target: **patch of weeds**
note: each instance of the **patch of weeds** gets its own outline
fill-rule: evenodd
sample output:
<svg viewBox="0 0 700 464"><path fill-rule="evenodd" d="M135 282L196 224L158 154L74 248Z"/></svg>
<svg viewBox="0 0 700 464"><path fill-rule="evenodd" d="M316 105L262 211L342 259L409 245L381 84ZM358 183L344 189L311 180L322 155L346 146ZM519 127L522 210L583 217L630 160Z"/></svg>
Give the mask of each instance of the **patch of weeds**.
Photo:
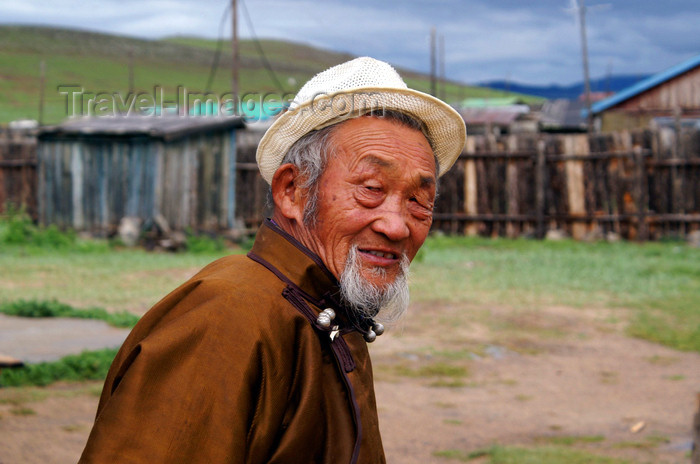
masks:
<svg viewBox="0 0 700 464"><path fill-rule="evenodd" d="M84 430L86 428L82 425L76 424L74 425L66 425L61 427L63 431L70 432L76 432Z"/></svg>
<svg viewBox="0 0 700 464"><path fill-rule="evenodd" d="M469 375L469 371L466 367L438 362L439 363L428 364L415 368L407 366L404 364L394 366L393 370L394 374L402 377L434 379L429 385L435 387L440 387L457 388L467 386L462 379Z"/></svg>
<svg viewBox="0 0 700 464"><path fill-rule="evenodd" d="M487 449L483 449L467 453L460 450L449 449L434 452L433 456L451 460L456 460L467 462L474 459L488 457L486 464L629 464L629 461L610 457L602 456L582 451L565 448L549 446L534 448L528 448L495 446Z"/></svg>
<svg viewBox="0 0 700 464"><path fill-rule="evenodd" d="M103 388L103 384L101 383L97 383L88 388L87 388L86 392L91 396L97 397L99 398L101 396Z"/></svg>
<svg viewBox="0 0 700 464"><path fill-rule="evenodd" d="M121 328L130 328L134 326L140 317L126 311L122 311L117 313L111 313L102 308L92 307L94 308L78 309L66 304L53 300L23 300L21 299L11 302L0 303L0 312L8 315L22 317L59 317L93 319L102 320L113 326Z"/></svg>
<svg viewBox="0 0 700 464"><path fill-rule="evenodd" d="M198 254L205 254L220 253L226 249L226 244L222 237L218 236L198 235L188 232L186 235L185 245L188 252Z"/></svg>
<svg viewBox="0 0 700 464"><path fill-rule="evenodd" d="M463 349L455 350L437 350L431 349L430 352L433 356L439 357L448 360L456 361L463 360L470 360L477 356L482 356L479 354L472 350Z"/></svg>
<svg viewBox="0 0 700 464"><path fill-rule="evenodd" d="M460 379L446 379L442 378L429 383L429 386L433 387L444 388L461 388L469 385Z"/></svg>
<svg viewBox="0 0 700 464"><path fill-rule="evenodd" d="M540 437L536 438L535 442L563 446L572 446L582 444L598 443L604 441L605 437L601 435L593 435L589 436L560 436Z"/></svg>
<svg viewBox="0 0 700 464"><path fill-rule="evenodd" d="M433 452L433 456L453 460L458 460L464 462L481 457L490 455L487 450L478 450L473 452L467 453L460 450L452 449L442 450Z"/></svg>
<svg viewBox="0 0 700 464"><path fill-rule="evenodd" d="M529 395L519 394L515 396L516 401L525 402L529 401L533 399L533 396Z"/></svg>
<svg viewBox="0 0 700 464"><path fill-rule="evenodd" d="M16 406L20 406L26 403L41 401L45 399L49 396L47 392L42 390L22 388L9 388L0 390L0 404L4 404Z"/></svg>
<svg viewBox="0 0 700 464"><path fill-rule="evenodd" d="M697 300L694 295L691 299L679 299L676 306L672 309L659 310L647 309L638 311L636 315L632 320L627 330L630 335L655 342L683 351L700 351L700 314L697 310Z"/></svg>
<svg viewBox="0 0 700 464"><path fill-rule="evenodd" d="M646 359L650 364L662 366L669 366L676 363L680 360L678 357L656 355L646 358Z"/></svg>
<svg viewBox="0 0 700 464"><path fill-rule="evenodd" d="M59 230L54 224L47 227L40 227L35 224L23 208L18 208L11 204L7 204L4 212L0 217L0 245L20 247L37 250L73 250L90 252L108 250L109 246L103 241L94 240L90 241L78 240L77 235L73 230Z"/></svg>
<svg viewBox="0 0 700 464"><path fill-rule="evenodd" d="M626 441L620 442L615 445L616 448L629 448L645 450L649 450L657 448L662 445L670 443L670 439L665 436L657 434L650 434L642 440L638 441Z"/></svg>
<svg viewBox="0 0 700 464"><path fill-rule="evenodd" d="M10 408L10 413L17 416L24 416L35 415L36 413L37 412L32 409L27 407L19 407L11 409Z"/></svg>
<svg viewBox="0 0 700 464"><path fill-rule="evenodd" d="M453 409L457 407L458 406L454 403L448 402L438 402L434 403L434 405L439 408L448 409Z"/></svg>
<svg viewBox="0 0 700 464"><path fill-rule="evenodd" d="M681 374L678 374L676 375L667 376L666 378L667 380L676 381L681 381L686 379L686 376Z"/></svg>
<svg viewBox="0 0 700 464"><path fill-rule="evenodd" d="M463 366L459 366L443 363L434 363L415 368L408 367L404 365L399 365L395 367L395 373L401 376L415 378L426 377L439 377L462 378L468 376L468 369Z"/></svg>
<svg viewBox="0 0 700 464"><path fill-rule="evenodd" d="M463 423L461 420L457 419L446 419L442 422L445 424L449 425L453 425L457 426L458 425L462 425Z"/></svg>
<svg viewBox="0 0 700 464"><path fill-rule="evenodd" d="M38 386L45 386L61 380L70 381L95 380L101 380L105 378L108 370L117 352L117 349L104 349L95 351L85 351L80 354L66 356L55 362L46 362L34 364L28 364L21 368L3 370L0 374L0 387L33 385Z"/></svg>
<svg viewBox="0 0 700 464"><path fill-rule="evenodd" d="M601 383L606 384L613 385L618 383L618 373L614 372L607 371L604 371L600 372L600 379Z"/></svg>

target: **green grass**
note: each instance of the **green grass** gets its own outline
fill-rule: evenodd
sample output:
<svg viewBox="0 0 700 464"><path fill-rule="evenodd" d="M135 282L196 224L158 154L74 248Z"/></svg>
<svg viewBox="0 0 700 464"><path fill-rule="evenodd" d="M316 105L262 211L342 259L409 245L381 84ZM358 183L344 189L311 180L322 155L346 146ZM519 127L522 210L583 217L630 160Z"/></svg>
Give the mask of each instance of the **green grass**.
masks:
<svg viewBox="0 0 700 464"><path fill-rule="evenodd" d="M25 365L24 367L12 369L4 369L0 374L0 387L37 386L45 386L57 381L73 381L96 380L104 379L111 364L117 352L114 348L94 351L86 351L80 354L66 356L55 362L45 362Z"/></svg>
<svg viewBox="0 0 700 464"><path fill-rule="evenodd" d="M645 450L657 448L660 446L670 444L670 439L665 436L657 434L650 434L643 439L639 441L626 441L617 443L614 447L624 449L624 448L643 449Z"/></svg>
<svg viewBox="0 0 700 464"><path fill-rule="evenodd" d="M549 447L530 448L494 446L494 447L469 453L454 449L437 451L432 455L449 460L455 460L463 462L468 462L480 458L487 458L486 462L482 460L478 462L485 464L626 464L630 461L597 455L582 451L558 447Z"/></svg>
<svg viewBox="0 0 700 464"><path fill-rule="evenodd" d="M191 235L186 236L188 251L176 253L147 252L141 249L117 249L107 240L81 240L71 231L63 231L50 227L45 229L37 227L21 212L9 208L0 218L0 305L6 313L13 311L45 316L99 318L114 324L131 325L133 321L124 312L141 314L166 294L182 283L199 269L215 259L231 253L243 252L245 248L227 249L221 239ZM89 311L61 306L53 300L77 307L91 307Z"/></svg>
<svg viewBox="0 0 700 464"><path fill-rule="evenodd" d="M574 446L578 444L597 443L605 441L605 437L601 435L587 435L583 436L562 436L540 437L536 441L553 445L564 446Z"/></svg>
<svg viewBox="0 0 700 464"><path fill-rule="evenodd" d="M10 413L14 415L20 416L24 416L35 415L36 413L33 409L25 407L20 407L18 408L14 408L10 410Z"/></svg>
<svg viewBox="0 0 700 464"><path fill-rule="evenodd" d="M181 284L205 265L217 258L236 251L228 250L216 253L155 253L137 249L84 253L76 251L35 251L28 253L20 247L0 250L0 303L19 300L58 300L77 307L101 307L110 312L127 311L141 315L161 298Z"/></svg>
<svg viewBox="0 0 700 464"><path fill-rule="evenodd" d="M700 251L678 243L588 243L569 241L553 242L522 239L489 239L466 237L431 237L420 252L412 274L412 298L418 301L464 302L480 305L506 305L522 309L535 308L548 305L563 305L575 307L622 308L633 310L629 327L630 335L655 341L682 350L700 351Z"/></svg>
<svg viewBox="0 0 700 464"><path fill-rule="evenodd" d="M401 376L417 378L422 377L446 377L459 378L468 376L468 371L466 367L453 365L444 363L434 363L415 368L400 365L396 367L396 373Z"/></svg>
<svg viewBox="0 0 700 464"><path fill-rule="evenodd" d="M81 31L43 27L0 25L0 106L4 109L0 114L0 123L22 118L39 118L39 63L44 60L46 72L44 123L58 123L66 117L66 97L58 92L58 85L76 84L91 92L119 92L124 96L129 90L129 61L133 62L135 90L152 93L155 85L161 87L167 99L174 99L178 85L193 91L204 91L215 54L216 41L189 37L177 37L160 40L146 40ZM323 69L350 59L350 55L315 48L301 44L272 40L262 40L262 46L285 91L294 94L304 82ZM241 69L239 73L240 93L281 93L262 65L253 41L240 40ZM472 97L500 96L502 92L449 82L446 88L446 100L451 101ZM210 90L219 95L230 91L230 47L224 46L218 70ZM425 91L429 90L429 77L413 72L404 72L407 81L417 89Z"/></svg>
<svg viewBox="0 0 700 464"><path fill-rule="evenodd" d="M85 396L100 397L103 386L102 378L97 381L88 381L77 383L65 384L53 389L49 389L37 386L8 387L0 388L0 405L10 405L16 407L23 407L29 404L41 402L51 398L72 398L80 396Z"/></svg>
<svg viewBox="0 0 700 464"><path fill-rule="evenodd" d="M138 321L139 317L126 311L111 313L102 308L94 308L79 309L57 301L20 300L10 302L0 303L0 313L13 316L26 317L61 317L72 318L95 319L102 320L115 327L124 328L132 328Z"/></svg>
<svg viewBox="0 0 700 464"><path fill-rule="evenodd" d="M28 252L35 250L72 250L85 252L96 251L106 251L109 247L108 242L95 240L79 240L75 231L61 231L54 225L42 228L36 226L22 208L16 208L11 202L3 207L3 212L0 216L0 252L7 247L19 247Z"/></svg>

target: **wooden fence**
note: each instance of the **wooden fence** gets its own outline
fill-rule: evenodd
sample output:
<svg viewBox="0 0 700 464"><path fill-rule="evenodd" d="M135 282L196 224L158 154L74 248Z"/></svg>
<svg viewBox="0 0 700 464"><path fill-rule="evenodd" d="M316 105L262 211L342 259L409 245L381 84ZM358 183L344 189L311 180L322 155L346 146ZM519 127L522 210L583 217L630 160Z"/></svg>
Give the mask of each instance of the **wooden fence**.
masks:
<svg viewBox="0 0 700 464"><path fill-rule="evenodd" d="M548 231L556 230L579 239L613 236L641 240L683 236L700 228L700 130L686 130L677 135L673 129L660 129L655 131L624 132L596 136L527 134L501 136L469 136L465 150L451 171L441 178L433 228L449 233L515 237L520 236L544 237ZM31 136L3 137L0 133L0 209L8 201L23 205L35 218L38 211L36 193L36 146ZM254 230L270 211L267 201L268 186L258 173L255 163L255 150L261 133L239 130L236 170L236 227Z"/></svg>
<svg viewBox="0 0 700 464"><path fill-rule="evenodd" d="M435 215L434 228L453 233L516 237L521 235L544 237L549 230L559 230L577 239L602 238L611 234L625 238L645 240L671 236L685 236L689 231L700 229L700 131L683 131L678 137L672 129L662 129L655 131L624 132L602 135L511 135L498 138L491 136L469 137L466 149L452 170L440 180L440 194Z"/></svg>
<svg viewBox="0 0 700 464"><path fill-rule="evenodd" d="M32 132L10 130L0 128L0 213L11 204L17 207L23 206L28 214L36 219L37 215L36 182L36 138Z"/></svg>

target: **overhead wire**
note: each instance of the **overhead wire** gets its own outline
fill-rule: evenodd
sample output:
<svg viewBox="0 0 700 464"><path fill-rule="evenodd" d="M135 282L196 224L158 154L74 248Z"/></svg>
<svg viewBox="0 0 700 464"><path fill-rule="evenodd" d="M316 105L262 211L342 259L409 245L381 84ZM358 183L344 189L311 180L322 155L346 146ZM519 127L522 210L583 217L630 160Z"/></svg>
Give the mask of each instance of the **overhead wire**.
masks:
<svg viewBox="0 0 700 464"><path fill-rule="evenodd" d="M286 92L283 86L277 77L275 72L269 62L258 39L254 29L253 24L251 19L247 8L244 1L240 0L252 37L264 66L279 91L283 94Z"/></svg>
<svg viewBox="0 0 700 464"><path fill-rule="evenodd" d="M211 89L219 63L223 41L223 33L224 25L231 7L231 2L227 2L227 5L222 14L219 27L219 35L217 41L214 57L214 59L210 68L209 76L205 88L205 92L211 92Z"/></svg>

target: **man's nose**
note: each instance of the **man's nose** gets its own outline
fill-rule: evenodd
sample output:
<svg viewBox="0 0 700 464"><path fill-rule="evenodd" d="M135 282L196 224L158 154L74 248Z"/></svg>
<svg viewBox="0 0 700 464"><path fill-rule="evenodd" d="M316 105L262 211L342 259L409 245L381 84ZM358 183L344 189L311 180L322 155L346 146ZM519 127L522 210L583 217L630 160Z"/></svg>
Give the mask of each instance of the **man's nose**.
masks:
<svg viewBox="0 0 700 464"><path fill-rule="evenodd" d="M392 241L399 241L407 238L411 235L407 220L407 211L398 205L387 205L379 212L379 216L372 224L372 230L385 236Z"/></svg>

